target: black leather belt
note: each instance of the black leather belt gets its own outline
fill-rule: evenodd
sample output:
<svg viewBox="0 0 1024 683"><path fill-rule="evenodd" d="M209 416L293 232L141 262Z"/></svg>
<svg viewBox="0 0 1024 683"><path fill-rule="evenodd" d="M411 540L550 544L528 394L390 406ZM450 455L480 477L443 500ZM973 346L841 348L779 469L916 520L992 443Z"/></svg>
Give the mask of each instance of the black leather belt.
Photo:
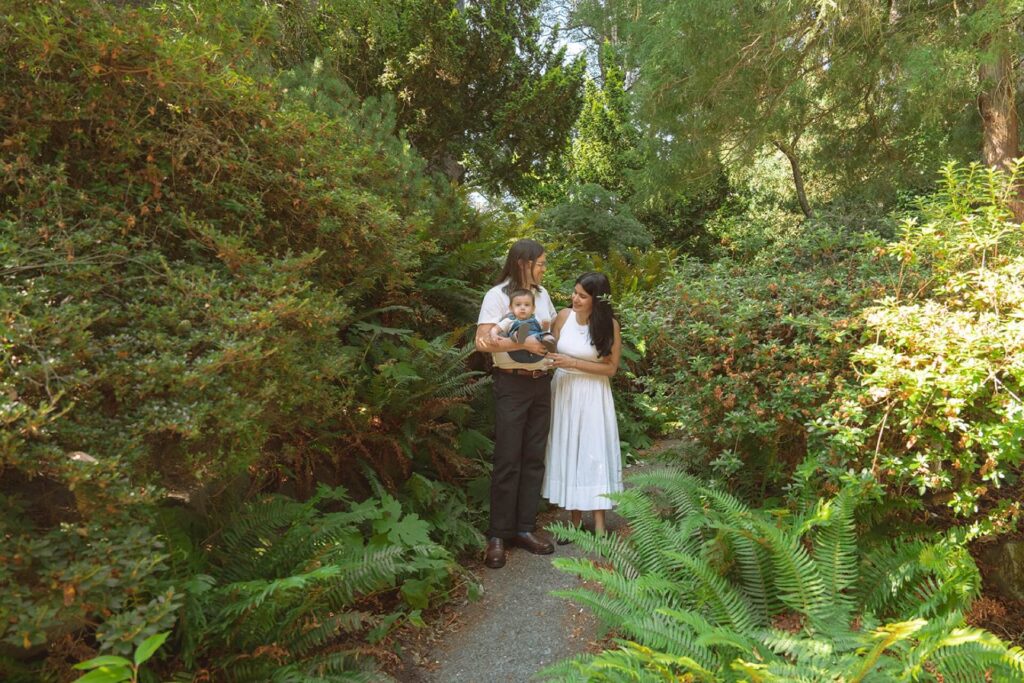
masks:
<svg viewBox="0 0 1024 683"><path fill-rule="evenodd" d="M549 377L551 373L547 370L541 369L531 370L515 368L508 368L494 367L493 370L500 373L529 377L533 379L545 377Z"/></svg>

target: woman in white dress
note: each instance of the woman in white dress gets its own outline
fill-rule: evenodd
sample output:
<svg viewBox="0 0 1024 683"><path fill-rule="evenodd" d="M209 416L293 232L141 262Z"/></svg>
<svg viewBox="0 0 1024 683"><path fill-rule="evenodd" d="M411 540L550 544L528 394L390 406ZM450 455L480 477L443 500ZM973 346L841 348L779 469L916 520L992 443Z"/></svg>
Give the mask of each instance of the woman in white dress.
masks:
<svg viewBox="0 0 1024 683"><path fill-rule="evenodd" d="M614 507L607 494L622 490L620 443L610 383L619 366L621 351L620 327L610 304L610 285L606 276L598 273L586 273L577 279L572 297L572 308L559 311L552 330L557 339L557 353L548 354L548 358L556 369L552 382L552 411L542 492L545 498L571 512L572 525L581 526L583 511L593 511L595 530L599 535L605 532L605 511Z"/></svg>

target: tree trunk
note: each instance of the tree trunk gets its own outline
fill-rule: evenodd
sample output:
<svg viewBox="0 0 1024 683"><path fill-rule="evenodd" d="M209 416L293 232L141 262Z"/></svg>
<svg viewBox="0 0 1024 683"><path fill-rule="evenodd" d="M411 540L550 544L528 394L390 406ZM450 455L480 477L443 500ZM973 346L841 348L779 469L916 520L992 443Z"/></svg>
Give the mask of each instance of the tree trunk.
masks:
<svg viewBox="0 0 1024 683"><path fill-rule="evenodd" d="M466 169L458 159L446 152L443 152L430 159L428 163L428 169L433 172L440 172L452 182L458 184L462 184L466 175Z"/></svg>
<svg viewBox="0 0 1024 683"><path fill-rule="evenodd" d="M984 64L979 68L982 91L979 97L979 105L983 128L983 142L982 155L984 163L990 167L1008 170L1012 161L1019 156L1019 146L1018 119L1012 77L1012 67L1011 56L1007 50L1001 50L994 63Z"/></svg>
<svg viewBox="0 0 1024 683"><path fill-rule="evenodd" d="M814 214L808 202L799 163L799 159L796 152L796 144L789 145L776 141L774 144L787 158L791 166L795 189L800 206L805 216L809 218L813 218Z"/></svg>
<svg viewBox="0 0 1024 683"><path fill-rule="evenodd" d="M987 54L983 54L979 71L980 91L978 103L983 128L982 161L989 167L1004 170L1010 170L1013 160L1019 156L1019 123L1016 102L1012 56L1008 47L1001 45L992 50L993 36L989 35L983 39L982 48ZM1010 207L1018 223L1024 221L1024 188L1019 186ZM984 6L986 2L980 2L979 6Z"/></svg>

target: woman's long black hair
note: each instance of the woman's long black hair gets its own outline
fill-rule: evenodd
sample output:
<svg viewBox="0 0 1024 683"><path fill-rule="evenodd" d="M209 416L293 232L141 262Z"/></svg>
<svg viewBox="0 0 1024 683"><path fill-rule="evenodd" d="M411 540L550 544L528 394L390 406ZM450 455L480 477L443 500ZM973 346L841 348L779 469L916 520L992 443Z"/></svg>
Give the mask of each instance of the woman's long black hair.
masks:
<svg viewBox="0 0 1024 683"><path fill-rule="evenodd" d="M506 294L517 289L532 289L523 279L524 268L536 261L544 254L544 247L537 241L530 239L520 239L512 245L508 253L504 267L496 282L498 284L508 280L508 284L505 288Z"/></svg>
<svg viewBox="0 0 1024 683"><path fill-rule="evenodd" d="M598 351L598 357L603 357L611 354L614 338L614 314L611 304L611 287L608 279L603 273L589 272L579 276L576 281L593 299L593 307L588 323L591 340Z"/></svg>

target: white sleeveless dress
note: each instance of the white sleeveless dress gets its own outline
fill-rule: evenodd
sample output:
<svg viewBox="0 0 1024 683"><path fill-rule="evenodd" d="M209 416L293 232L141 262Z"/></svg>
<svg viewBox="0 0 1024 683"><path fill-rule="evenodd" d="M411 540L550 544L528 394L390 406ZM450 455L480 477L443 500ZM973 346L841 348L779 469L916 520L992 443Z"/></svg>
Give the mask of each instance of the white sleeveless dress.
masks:
<svg viewBox="0 0 1024 683"><path fill-rule="evenodd" d="M542 492L543 497L567 510L608 510L614 506L605 494L622 491L621 452L615 412L609 378L572 369L557 368L552 381L552 411ZM597 351L590 338L588 327L577 322L575 312L570 312L560 332L557 347L557 352L585 360L598 361Z"/></svg>

